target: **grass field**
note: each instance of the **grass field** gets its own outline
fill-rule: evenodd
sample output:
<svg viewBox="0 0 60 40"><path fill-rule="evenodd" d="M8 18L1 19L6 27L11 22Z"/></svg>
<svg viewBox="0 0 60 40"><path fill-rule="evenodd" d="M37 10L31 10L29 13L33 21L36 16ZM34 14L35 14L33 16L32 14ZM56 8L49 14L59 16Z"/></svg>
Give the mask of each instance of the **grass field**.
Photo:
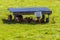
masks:
<svg viewBox="0 0 60 40"><path fill-rule="evenodd" d="M0 0L0 40L60 40L60 1L58 0ZM18 24L20 23L12 24L4 24L2 20L3 19L7 19L7 18L10 13L8 9L10 7L14 7L12 8L19 7L46 7L50 8L53 12L51 16L50 14L50 22L47 24ZM52 22L52 18L54 15L56 23L54 24L50 23ZM12 14L12 13L11 12L11 14ZM27 16L28 16L28 15L27 14ZM24 17L25 17L25 16L24 15ZM33 17L33 16L32 15L32 17Z"/></svg>

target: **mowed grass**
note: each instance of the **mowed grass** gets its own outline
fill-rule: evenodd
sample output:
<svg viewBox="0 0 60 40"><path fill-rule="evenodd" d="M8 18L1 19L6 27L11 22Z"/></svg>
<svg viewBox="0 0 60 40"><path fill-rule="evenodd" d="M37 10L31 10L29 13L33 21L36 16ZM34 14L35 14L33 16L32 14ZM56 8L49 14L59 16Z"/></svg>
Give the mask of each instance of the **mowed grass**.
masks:
<svg viewBox="0 0 60 40"><path fill-rule="evenodd" d="M0 0L0 40L60 40L60 1L58 0L7 0L3 1L5 0ZM4 24L2 20L3 19L7 19L8 15L13 13L10 13L8 9L10 7L14 7L12 8L19 7L46 7L50 8L53 12L52 11L52 15L50 15L50 22L48 24L21 24L19 23L13 24L14 23L10 24ZM52 17L55 17L55 22L57 23L53 24L51 22L52 22ZM30 16L34 18L34 16L30 15ZM27 14L26 16L28 16ZM24 17L25 17L25 16L24 15Z"/></svg>

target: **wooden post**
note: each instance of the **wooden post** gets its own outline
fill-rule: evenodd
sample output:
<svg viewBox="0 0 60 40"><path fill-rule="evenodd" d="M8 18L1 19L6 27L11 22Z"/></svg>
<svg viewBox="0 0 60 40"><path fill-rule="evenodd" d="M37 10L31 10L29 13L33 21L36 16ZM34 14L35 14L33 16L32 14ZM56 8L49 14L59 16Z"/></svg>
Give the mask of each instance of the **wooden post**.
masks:
<svg viewBox="0 0 60 40"><path fill-rule="evenodd" d="M45 15L43 13L42 18L43 19L45 19Z"/></svg>

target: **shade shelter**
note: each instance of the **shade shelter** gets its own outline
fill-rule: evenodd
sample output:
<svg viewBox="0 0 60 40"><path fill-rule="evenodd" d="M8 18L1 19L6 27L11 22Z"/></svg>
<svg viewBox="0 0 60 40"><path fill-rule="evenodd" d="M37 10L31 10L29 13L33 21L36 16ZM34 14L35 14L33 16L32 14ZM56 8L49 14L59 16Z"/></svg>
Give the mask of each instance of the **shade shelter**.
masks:
<svg viewBox="0 0 60 40"><path fill-rule="evenodd" d="M52 13L52 12L53 11L46 7L31 7L33 8L29 7L25 7L27 8L9 8L8 10L13 13L14 17L14 18L18 15L34 15L35 12L41 12L43 16L44 15L46 14L49 15ZM49 17L50 16L48 16L48 17Z"/></svg>

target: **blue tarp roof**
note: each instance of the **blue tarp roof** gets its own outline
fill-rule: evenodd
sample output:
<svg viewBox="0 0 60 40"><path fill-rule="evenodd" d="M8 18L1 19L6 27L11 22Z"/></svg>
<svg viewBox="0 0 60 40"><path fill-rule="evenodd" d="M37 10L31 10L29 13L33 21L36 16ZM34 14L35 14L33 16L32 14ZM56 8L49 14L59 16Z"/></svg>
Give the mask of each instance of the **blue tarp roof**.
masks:
<svg viewBox="0 0 60 40"><path fill-rule="evenodd" d="M49 8L45 7L34 7L32 8L9 8L9 11L12 12L31 12L42 11L51 11Z"/></svg>

